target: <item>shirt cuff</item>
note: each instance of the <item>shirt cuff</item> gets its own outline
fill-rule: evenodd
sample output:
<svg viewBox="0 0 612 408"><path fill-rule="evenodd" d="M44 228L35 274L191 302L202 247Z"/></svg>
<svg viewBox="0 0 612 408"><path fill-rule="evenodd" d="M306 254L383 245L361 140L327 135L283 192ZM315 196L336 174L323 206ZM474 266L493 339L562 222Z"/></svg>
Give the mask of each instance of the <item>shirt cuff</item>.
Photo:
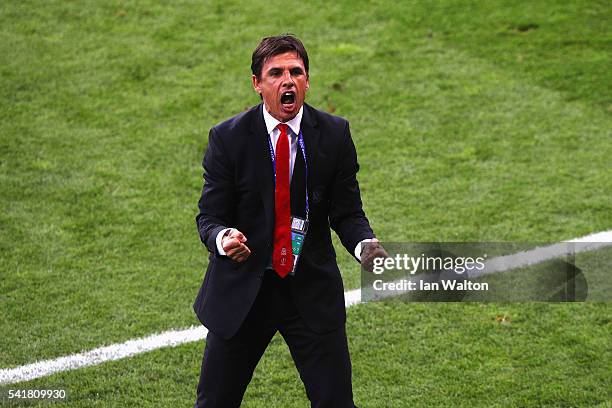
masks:
<svg viewBox="0 0 612 408"><path fill-rule="evenodd" d="M216 237L216 248L219 255L223 256L227 255L223 249L222 244L222 239L224 235L227 231L231 230L233 228L225 228L220 231L219 232Z"/></svg>
<svg viewBox="0 0 612 408"><path fill-rule="evenodd" d="M361 261L361 257L362 245L364 243L372 242L374 240L372 239L365 239L361 241L360 241L355 248L354 253L355 257L360 261Z"/></svg>

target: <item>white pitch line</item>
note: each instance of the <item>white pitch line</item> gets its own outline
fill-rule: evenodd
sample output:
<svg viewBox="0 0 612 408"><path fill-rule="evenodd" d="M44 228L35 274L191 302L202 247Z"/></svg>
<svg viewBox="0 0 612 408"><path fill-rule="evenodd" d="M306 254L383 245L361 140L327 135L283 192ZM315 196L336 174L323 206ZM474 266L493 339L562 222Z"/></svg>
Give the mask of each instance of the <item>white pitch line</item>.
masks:
<svg viewBox="0 0 612 408"><path fill-rule="evenodd" d="M102 347L80 353L49 360L45 360L17 367L5 369L0 369L0 385L17 383L31 380L51 375L57 373L100 364L107 361L117 360L166 347L175 347L180 345L205 339L208 331L204 326L193 326L182 330L172 330L138 339L129 340L125 342ZM589 235L564 242L570 242L586 244L580 246L580 252L612 245L612 230ZM566 253L567 245L554 244L549 246L535 249L527 252L531 264L560 256ZM496 268L495 272L511 269L522 266L525 261L525 252L520 258L517 254L504 257L503 266ZM346 308L361 303L361 288L344 292Z"/></svg>
<svg viewBox="0 0 612 408"><path fill-rule="evenodd" d="M165 347L174 347L186 343L204 339L208 331L204 326L193 326L186 329L168 331L137 339L129 340L123 343L115 344L71 355L50 360L46 360L9 369L0 369L0 385L27 381L61 372L99 364L108 361L117 360Z"/></svg>
<svg viewBox="0 0 612 408"><path fill-rule="evenodd" d="M514 254L497 257L485 262L485 269L481 272L476 271L469 274L471 279L481 276L508 270L512 269L525 267L538 264L547 260L563 256L569 252L576 253L591 251L612 245L612 231L606 231L543 247L537 247L533 249L519 252Z"/></svg>

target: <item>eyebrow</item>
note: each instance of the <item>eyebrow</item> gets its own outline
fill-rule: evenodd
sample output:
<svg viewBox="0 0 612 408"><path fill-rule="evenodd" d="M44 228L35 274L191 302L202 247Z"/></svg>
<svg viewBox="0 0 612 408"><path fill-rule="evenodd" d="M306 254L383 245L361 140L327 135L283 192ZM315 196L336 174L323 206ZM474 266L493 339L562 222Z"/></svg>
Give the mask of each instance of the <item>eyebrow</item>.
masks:
<svg viewBox="0 0 612 408"><path fill-rule="evenodd" d="M299 71L299 73L304 73L304 69L301 66L297 65L292 67L291 68L290 66L289 71L293 73L297 71ZM270 67L267 72L270 73L274 73L282 71L284 69L281 67Z"/></svg>

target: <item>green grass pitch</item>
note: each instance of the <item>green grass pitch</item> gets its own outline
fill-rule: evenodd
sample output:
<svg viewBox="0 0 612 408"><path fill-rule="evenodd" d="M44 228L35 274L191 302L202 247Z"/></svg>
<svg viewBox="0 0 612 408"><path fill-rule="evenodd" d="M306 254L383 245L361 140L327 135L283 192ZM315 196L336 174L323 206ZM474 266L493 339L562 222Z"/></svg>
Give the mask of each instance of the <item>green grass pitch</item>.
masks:
<svg viewBox="0 0 612 408"><path fill-rule="evenodd" d="M339 1L335 2L225 1L24 1L2 1L0 8L0 368L12 367L197 323L191 308L207 262L193 222L201 186L201 163L209 127L259 101L250 84L250 54L261 37L292 31L304 41L311 59L309 103L349 119L361 166L359 177L365 209L378 236L387 241L489 241L554 242L612 228L612 7L608 1ZM347 326L353 362L355 402L361 407L612 407L612 309L609 303L552 304L532 303L411 304L391 302L364 304L349 309ZM202 341L23 383L13 388L64 388L68 393L67 407L189 407L193 402L203 345ZM309 405L283 340L276 336L259 366L245 397L244 407L304 407ZM359 266L338 246L338 257L347 290L359 287Z"/></svg>

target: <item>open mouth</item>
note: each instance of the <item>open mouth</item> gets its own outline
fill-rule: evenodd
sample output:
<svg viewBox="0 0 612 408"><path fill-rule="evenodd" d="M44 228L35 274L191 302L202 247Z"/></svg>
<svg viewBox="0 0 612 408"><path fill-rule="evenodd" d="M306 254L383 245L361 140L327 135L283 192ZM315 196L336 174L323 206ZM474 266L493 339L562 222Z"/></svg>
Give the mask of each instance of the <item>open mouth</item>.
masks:
<svg viewBox="0 0 612 408"><path fill-rule="evenodd" d="M282 94L280 100L281 104L286 105L291 105L295 103L295 92L291 91L287 91Z"/></svg>

